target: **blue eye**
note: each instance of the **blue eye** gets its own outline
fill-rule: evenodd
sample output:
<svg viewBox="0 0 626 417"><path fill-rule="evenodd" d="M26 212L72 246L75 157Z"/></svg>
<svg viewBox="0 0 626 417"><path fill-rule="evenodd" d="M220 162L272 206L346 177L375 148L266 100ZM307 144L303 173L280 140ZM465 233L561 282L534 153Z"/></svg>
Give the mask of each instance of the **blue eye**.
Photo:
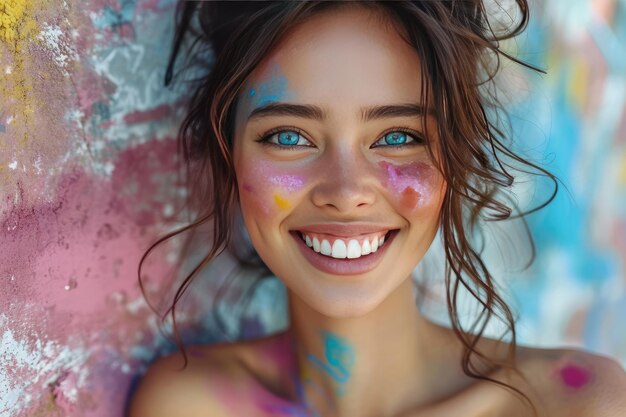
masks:
<svg viewBox="0 0 626 417"><path fill-rule="evenodd" d="M284 131L277 134L278 143L282 145L296 145L299 139L299 135L297 132L289 131Z"/></svg>
<svg viewBox="0 0 626 417"><path fill-rule="evenodd" d="M386 147L401 148L405 146L410 146L422 144L424 141L421 137L416 134L409 134L403 131L393 131L383 135L372 147L377 147L381 146Z"/></svg>
<svg viewBox="0 0 626 417"><path fill-rule="evenodd" d="M296 149L304 147L316 147L301 134L302 130L295 128L284 128L274 130L259 136L257 141L264 145L272 146L283 149ZM412 131L405 132L404 130L393 130L383 135L372 147L385 147L395 149L402 148L406 146L414 146L424 144L424 140L419 134Z"/></svg>
<svg viewBox="0 0 626 417"><path fill-rule="evenodd" d="M259 138L258 141L263 144L276 146L282 148L292 148L304 146L308 147L312 146L308 140L301 135L300 131L296 130L280 130L278 131L271 132ZM304 140L304 144L300 142Z"/></svg>
<svg viewBox="0 0 626 417"><path fill-rule="evenodd" d="M392 145L405 144L407 140L407 134L403 132L391 132L393 133L389 133L384 136L385 142Z"/></svg>

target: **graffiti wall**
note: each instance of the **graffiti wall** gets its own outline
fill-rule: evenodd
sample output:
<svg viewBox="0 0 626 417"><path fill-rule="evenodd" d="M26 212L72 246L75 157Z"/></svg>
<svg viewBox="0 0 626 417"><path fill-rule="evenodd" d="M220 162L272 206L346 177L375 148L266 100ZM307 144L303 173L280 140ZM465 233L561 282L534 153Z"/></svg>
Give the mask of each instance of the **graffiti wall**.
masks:
<svg viewBox="0 0 626 417"><path fill-rule="evenodd" d="M173 28L174 0L100 0L88 2L5 0L0 4L0 297L0 417L45 416L75 416L110 417L123 415L129 391L152 360L177 348L166 336L171 323L161 322L150 306L160 311L182 273L176 266L181 243L175 239L162 244L147 260L143 274L148 304L137 281L137 267L143 253L157 237L185 223L180 211L186 191L180 180L175 138L188 92L182 84L165 89L163 80ZM538 247L534 265L524 271L501 273L519 313L521 343L546 346L574 345L618 358L626 364L626 330L620 329L619 318L626 314L626 62L626 5L617 1L570 2L563 0L537 5L529 32L506 48L547 71L543 76L506 65L512 121L519 148L553 171L562 181L561 192L550 206L528 219ZM234 262L225 256L205 270L185 299L180 319L183 341L203 343L258 335L286 325L283 286L270 278L257 288L244 316L210 309L219 301L236 304L242 290L217 291ZM530 200L542 187L520 188L522 199ZM441 315L434 300L430 313Z"/></svg>

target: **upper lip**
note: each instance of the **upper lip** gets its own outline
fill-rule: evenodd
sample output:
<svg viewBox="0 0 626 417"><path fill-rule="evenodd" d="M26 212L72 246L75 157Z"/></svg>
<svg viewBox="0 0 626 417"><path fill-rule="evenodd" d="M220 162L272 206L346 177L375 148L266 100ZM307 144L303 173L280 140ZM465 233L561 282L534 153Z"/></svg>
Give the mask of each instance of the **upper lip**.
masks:
<svg viewBox="0 0 626 417"><path fill-rule="evenodd" d="M347 223L325 223L323 224L313 224L293 229L302 232L308 232L332 235L338 237L348 237L385 231L394 230L395 228L391 226L379 225L375 224L355 223L351 224Z"/></svg>

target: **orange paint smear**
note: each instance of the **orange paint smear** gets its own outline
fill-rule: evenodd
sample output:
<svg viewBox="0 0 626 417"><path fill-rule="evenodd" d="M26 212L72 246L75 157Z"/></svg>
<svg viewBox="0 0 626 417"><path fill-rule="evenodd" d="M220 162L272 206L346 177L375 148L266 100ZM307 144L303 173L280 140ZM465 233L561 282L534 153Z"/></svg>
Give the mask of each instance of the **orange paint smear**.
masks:
<svg viewBox="0 0 626 417"><path fill-rule="evenodd" d="M412 188L410 187L406 187L402 193L402 204L408 207L415 207L420 197L420 194Z"/></svg>

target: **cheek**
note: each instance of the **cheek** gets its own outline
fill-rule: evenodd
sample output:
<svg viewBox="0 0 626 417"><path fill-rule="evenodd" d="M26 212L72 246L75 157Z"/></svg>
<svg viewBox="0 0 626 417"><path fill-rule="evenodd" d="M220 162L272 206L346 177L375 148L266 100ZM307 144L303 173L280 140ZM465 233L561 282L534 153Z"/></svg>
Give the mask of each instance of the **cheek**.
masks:
<svg viewBox="0 0 626 417"><path fill-rule="evenodd" d="M246 210L266 216L270 216L292 207L292 195L304 187L305 182L303 177L283 172L266 164L260 162L241 173L241 179L240 198L245 211Z"/></svg>
<svg viewBox="0 0 626 417"><path fill-rule="evenodd" d="M421 162L417 162L401 165L396 165L385 162L380 162L379 166L382 172L384 185L390 190L395 199L401 207L411 213L432 204L437 201L440 190L440 186L439 173L432 165Z"/></svg>

